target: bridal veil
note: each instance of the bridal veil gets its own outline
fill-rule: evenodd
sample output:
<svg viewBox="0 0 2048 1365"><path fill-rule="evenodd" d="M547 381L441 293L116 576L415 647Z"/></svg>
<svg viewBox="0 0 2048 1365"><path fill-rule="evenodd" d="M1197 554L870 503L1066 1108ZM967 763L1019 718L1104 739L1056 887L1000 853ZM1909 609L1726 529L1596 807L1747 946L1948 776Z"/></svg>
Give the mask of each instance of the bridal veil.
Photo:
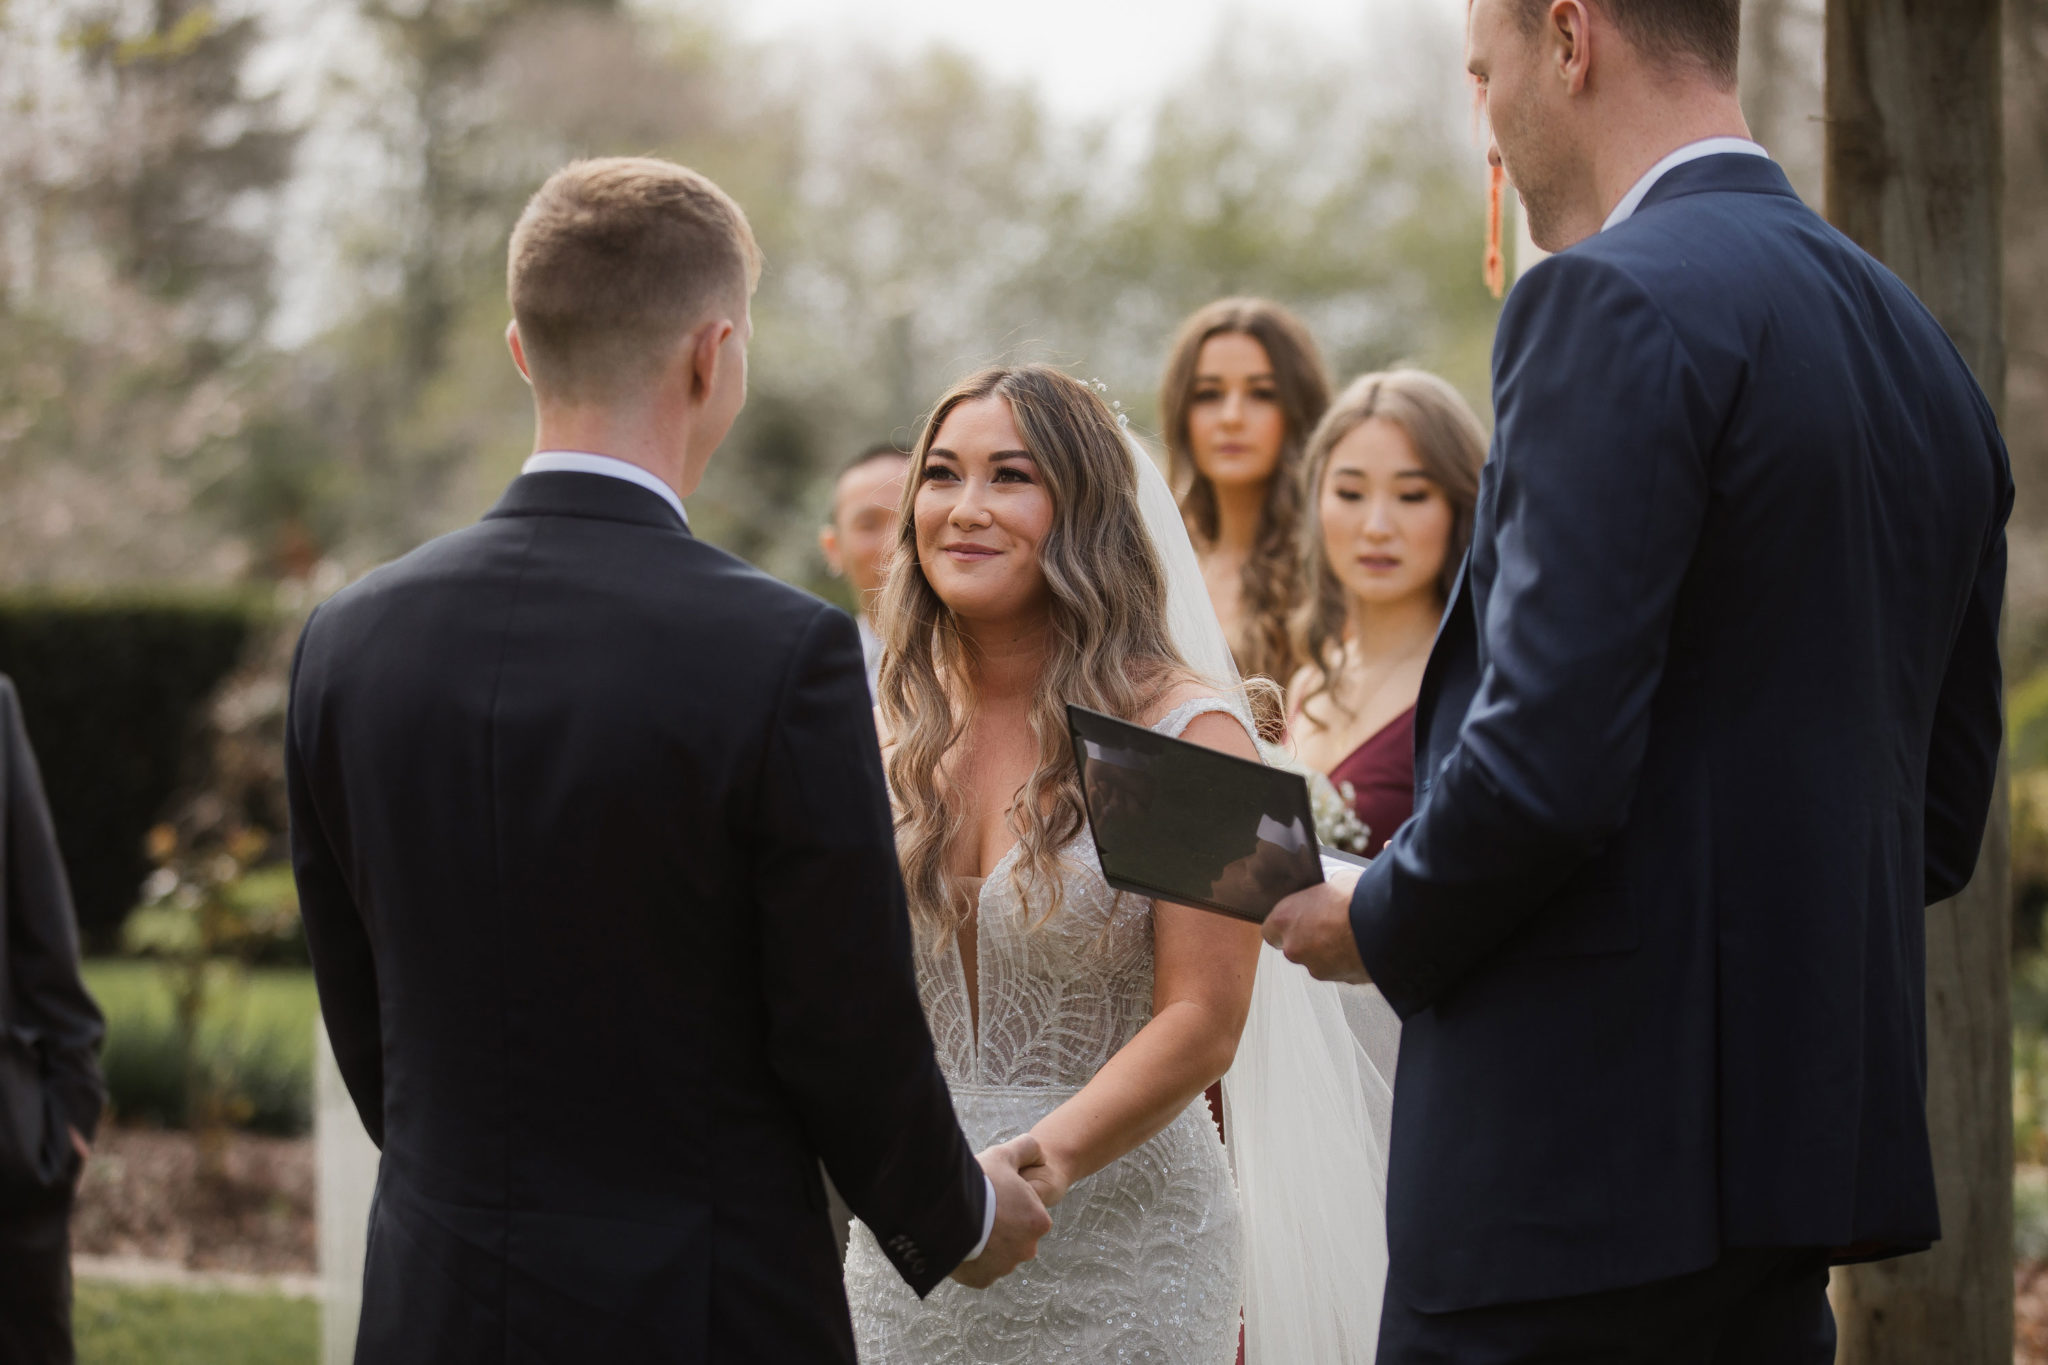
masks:
<svg viewBox="0 0 2048 1365"><path fill-rule="evenodd" d="M1386 1273L1385 1180L1399 1019L1375 989L1316 981L1272 948L1262 946L1247 1025L1223 1087L1227 1147L1238 1191L1244 1230L1246 1365L1356 1365L1374 1359ZM1227 690L1248 729L1252 720L1225 634L1210 603L1191 541L1170 486L1143 448L1130 439L1142 515L1165 574L1171 636L1189 664Z"/></svg>

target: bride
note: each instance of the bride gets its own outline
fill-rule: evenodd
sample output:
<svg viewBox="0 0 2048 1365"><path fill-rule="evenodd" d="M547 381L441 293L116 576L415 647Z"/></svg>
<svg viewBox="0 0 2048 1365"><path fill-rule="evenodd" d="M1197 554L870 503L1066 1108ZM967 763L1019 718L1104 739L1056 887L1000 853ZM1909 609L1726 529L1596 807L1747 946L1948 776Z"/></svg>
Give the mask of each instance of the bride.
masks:
<svg viewBox="0 0 2048 1365"><path fill-rule="evenodd" d="M977 1148L1030 1134L1043 1160L1025 1170L1054 1217L1037 1259L978 1295L948 1283L921 1303L900 1282L866 1228L854 1227L845 1274L861 1359L869 1365L988 1365L1059 1360L1231 1365L1245 1308L1250 1361L1370 1360L1386 1258L1380 1216L1386 1082L1345 1021L1371 1002L1341 998L1261 947L1256 927L1204 911L1114 892L1102 880L1088 833L1063 708L1074 702L1242 757L1256 758L1245 705L1170 492L1093 390L1050 366L987 369L952 389L931 413L913 458L901 537L880 613L887 646L878 715L913 926L922 998L963 1129ZM1200 1095L1229 1069L1230 1161Z"/></svg>

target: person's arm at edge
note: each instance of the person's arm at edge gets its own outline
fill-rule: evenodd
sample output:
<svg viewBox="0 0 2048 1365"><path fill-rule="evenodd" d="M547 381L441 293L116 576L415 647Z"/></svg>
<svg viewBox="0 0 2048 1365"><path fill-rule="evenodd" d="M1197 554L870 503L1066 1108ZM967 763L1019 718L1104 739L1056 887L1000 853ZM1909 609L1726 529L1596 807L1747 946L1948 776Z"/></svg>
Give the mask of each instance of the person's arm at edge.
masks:
<svg viewBox="0 0 2048 1365"><path fill-rule="evenodd" d="M19 1009L37 1027L45 1043L53 1093L72 1131L86 1144L95 1136L106 1095L97 1057L105 1034L104 1018L82 982L75 911L39 772L12 681L0 676L0 739L8 748L4 855L11 987Z"/></svg>

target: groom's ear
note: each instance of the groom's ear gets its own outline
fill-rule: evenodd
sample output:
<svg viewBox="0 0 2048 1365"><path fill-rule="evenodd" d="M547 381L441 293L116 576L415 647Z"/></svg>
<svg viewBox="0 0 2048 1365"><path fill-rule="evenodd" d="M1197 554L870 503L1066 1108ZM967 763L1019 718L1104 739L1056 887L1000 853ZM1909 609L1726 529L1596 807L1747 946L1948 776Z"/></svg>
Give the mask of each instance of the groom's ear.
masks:
<svg viewBox="0 0 2048 1365"><path fill-rule="evenodd" d="M691 372L690 392L693 400L703 401L715 391L719 367L730 359L725 355L725 345L737 329L731 318L715 316L693 332L689 345Z"/></svg>
<svg viewBox="0 0 2048 1365"><path fill-rule="evenodd" d="M527 384L531 387L532 379L516 319L508 323L505 335L507 343L516 367Z"/></svg>

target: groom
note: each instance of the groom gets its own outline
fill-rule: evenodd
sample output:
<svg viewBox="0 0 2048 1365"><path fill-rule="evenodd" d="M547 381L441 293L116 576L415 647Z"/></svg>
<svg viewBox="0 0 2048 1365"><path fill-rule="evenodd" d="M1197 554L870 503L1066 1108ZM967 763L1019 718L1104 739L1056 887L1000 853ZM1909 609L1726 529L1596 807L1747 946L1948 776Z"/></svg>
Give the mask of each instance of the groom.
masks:
<svg viewBox="0 0 2048 1365"><path fill-rule="evenodd" d="M1924 910L1970 880L1986 821L2001 731L1998 631L2012 480L1990 408L1942 330L1897 279L1807 209L1747 134L1735 96L1739 0L1475 0L1468 47L1503 162L1539 244L1560 254L1532 268L1507 299L1494 354L1497 425L1467 565L1428 667L1417 714L1418 812L1354 886L1314 888L1277 908L1268 935L1318 976L1374 980L1403 1018L1388 1207L1392 1259L1378 1363L1566 1361L1824 1365L1834 1357L1827 1265L1921 1250L1940 1235L1924 1112Z"/></svg>
<svg viewBox="0 0 2048 1365"><path fill-rule="evenodd" d="M1016 1167L1038 1159L1028 1138L975 1158L957 1126L917 996L889 814L855 630L848 617L692 538L683 505L743 403L757 247L740 208L704 177L664 161L625 159L571 164L537 192L510 239L511 349L535 396L538 452L486 518L370 575L323 606L306 625L294 669L287 741L294 860L323 1011L344 1078L383 1159L371 1222L357 1360L369 1362L848 1362L855 1352L818 1162L919 1295L949 1274L981 1287L1032 1255L1050 1220Z"/></svg>

